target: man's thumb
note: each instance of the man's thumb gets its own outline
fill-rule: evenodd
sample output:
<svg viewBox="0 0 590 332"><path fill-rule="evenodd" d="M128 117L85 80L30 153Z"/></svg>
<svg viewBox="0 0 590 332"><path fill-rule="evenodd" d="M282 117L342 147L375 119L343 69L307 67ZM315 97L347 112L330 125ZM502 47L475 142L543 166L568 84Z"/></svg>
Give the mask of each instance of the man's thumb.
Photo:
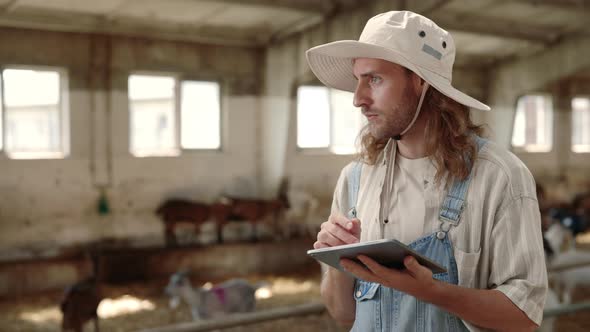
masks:
<svg viewBox="0 0 590 332"><path fill-rule="evenodd" d="M415 277L423 277L427 275L428 273L428 269L421 265L415 258L411 256L407 256L404 260L404 264L407 270Z"/></svg>

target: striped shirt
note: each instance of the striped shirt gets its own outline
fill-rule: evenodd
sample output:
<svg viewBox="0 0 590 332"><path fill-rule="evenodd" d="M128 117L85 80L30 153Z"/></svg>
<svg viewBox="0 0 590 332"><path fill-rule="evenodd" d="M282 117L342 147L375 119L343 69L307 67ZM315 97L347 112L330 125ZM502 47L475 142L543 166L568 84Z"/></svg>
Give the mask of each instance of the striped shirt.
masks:
<svg viewBox="0 0 590 332"><path fill-rule="evenodd" d="M489 141L479 153L474 166L474 171L459 225L451 229L448 233L452 242L459 275L459 286L482 289L494 289L502 292L533 321L540 326L547 289L547 273L542 242L541 224L534 180L528 169L515 155ZM384 221L388 216L405 215L391 210L404 208L394 203L386 204L388 200L399 200L387 184L388 179L392 182L396 150L396 142L391 139L374 165L363 165L356 208L358 217L361 221L361 242L385 238L399 238L401 228L396 223L410 222L410 219ZM438 231L440 223L438 219L439 211L446 194L444 184L436 185L434 179L436 168L430 161L424 169L424 202L422 236ZM349 209L347 176L352 166L352 162L342 170L336 186L331 212L346 213ZM471 332L482 330L466 322ZM382 210L389 206L389 211Z"/></svg>

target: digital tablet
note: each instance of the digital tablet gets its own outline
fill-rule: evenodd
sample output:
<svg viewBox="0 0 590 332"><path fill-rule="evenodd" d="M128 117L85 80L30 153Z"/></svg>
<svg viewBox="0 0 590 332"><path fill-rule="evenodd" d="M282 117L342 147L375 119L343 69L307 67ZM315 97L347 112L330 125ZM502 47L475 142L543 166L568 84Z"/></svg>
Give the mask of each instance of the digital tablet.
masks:
<svg viewBox="0 0 590 332"><path fill-rule="evenodd" d="M426 257L414 251L404 244L396 240L387 239L378 240L339 246L324 248L308 250L307 254L314 258L335 268L344 271L339 262L341 258L346 258L362 264L356 257L361 254L369 257L384 266L397 269L404 269L403 259L407 256L413 256L421 265L425 266L431 270L433 274L446 272L446 268Z"/></svg>

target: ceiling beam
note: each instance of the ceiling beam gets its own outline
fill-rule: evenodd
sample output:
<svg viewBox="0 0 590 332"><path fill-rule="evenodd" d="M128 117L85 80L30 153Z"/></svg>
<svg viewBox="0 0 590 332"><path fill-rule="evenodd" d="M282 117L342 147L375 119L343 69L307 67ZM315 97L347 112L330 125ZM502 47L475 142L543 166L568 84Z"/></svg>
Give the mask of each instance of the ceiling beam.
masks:
<svg viewBox="0 0 590 332"><path fill-rule="evenodd" d="M156 26L152 22L127 18L123 20L108 20L102 17L94 15L80 15L73 16L66 13L35 13L27 12L26 14L16 13L5 14L0 12L0 27L11 27L42 30L81 33L100 33L114 35L178 41L186 41L218 45L250 47L263 46L270 35L271 31L257 31L245 30L237 31L231 28L213 28L205 26L197 27L189 27L181 25L160 23Z"/></svg>
<svg viewBox="0 0 590 332"><path fill-rule="evenodd" d="M491 55L477 55L467 54L461 53L461 50L459 49L455 59L454 67L473 70L476 69L485 69L503 61L506 61L510 59L515 56L514 54L505 56Z"/></svg>
<svg viewBox="0 0 590 332"><path fill-rule="evenodd" d="M267 44L272 44L278 42L298 33L302 32L324 23L343 12L348 12L360 9L362 7L367 5L367 2L363 0L334 0L330 1L332 5L329 10L324 12L319 15L310 15L292 24L273 33L267 41Z"/></svg>
<svg viewBox="0 0 590 332"><path fill-rule="evenodd" d="M224 3L238 5L247 5L269 7L273 8L294 10L317 14L321 14L329 12L338 4L339 0L216 0L215 3Z"/></svg>
<svg viewBox="0 0 590 332"><path fill-rule="evenodd" d="M577 10L586 9L590 8L590 0L509 0L511 1L515 1L528 4L535 6L546 6L559 7L565 9L572 9ZM508 0L503 0L506 1Z"/></svg>
<svg viewBox="0 0 590 332"><path fill-rule="evenodd" d="M487 35L505 38L525 40L531 42L549 44L558 40L560 36L560 30L555 28L551 28L532 26L517 22L504 20L484 18L471 15L464 15L447 13L445 14L440 13L435 15L431 18L444 29L465 32Z"/></svg>
<svg viewBox="0 0 590 332"><path fill-rule="evenodd" d="M412 11L421 14L425 16L429 16L433 13L441 9L450 2L453 0L432 0L410 1L406 0L401 3L401 7L405 10Z"/></svg>
<svg viewBox="0 0 590 332"><path fill-rule="evenodd" d="M273 34L269 41L270 44L277 42L297 33L304 31L321 24L338 14L344 11L348 11L361 8L362 7L371 6L373 2L385 2L377 0L375 1L353 0L331 0L325 5L321 11L321 16L313 16L307 17ZM439 10L453 0L422 0L418 2L410 1L400 0L398 5L406 9L426 15L432 12ZM244 1L238 0L221 0L227 2L245 3L249 4L253 2L269 2L274 4L282 1L264 0L248 0ZM293 2L298 4L298 6L307 6L304 1L293 0L285 2ZM317 10L317 3L325 1L315 0L307 0L316 4L316 8L314 12Z"/></svg>
<svg viewBox="0 0 590 332"><path fill-rule="evenodd" d="M320 24L325 21L325 17L322 15L316 15L304 18L272 34L269 38L268 43L270 44L275 43L299 32L304 31L312 27Z"/></svg>
<svg viewBox="0 0 590 332"><path fill-rule="evenodd" d="M0 12L3 13L7 13L11 12L19 6L19 0L14 0L10 1L6 4L0 8Z"/></svg>
<svg viewBox="0 0 590 332"><path fill-rule="evenodd" d="M590 68L590 57L580 56L580 54L590 54L590 38L576 36L561 42L553 47L548 49L544 52L525 58L506 63L500 66L494 70L494 82L492 85L492 99L498 101L506 100L505 95L521 94L527 92L533 91L549 83L575 74L583 70Z"/></svg>

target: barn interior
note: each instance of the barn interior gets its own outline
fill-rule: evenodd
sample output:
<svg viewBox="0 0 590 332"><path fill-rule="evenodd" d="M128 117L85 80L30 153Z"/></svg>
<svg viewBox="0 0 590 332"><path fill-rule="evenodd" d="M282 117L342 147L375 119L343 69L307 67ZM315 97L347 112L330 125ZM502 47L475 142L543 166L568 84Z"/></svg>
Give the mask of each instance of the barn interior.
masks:
<svg viewBox="0 0 590 332"><path fill-rule="evenodd" d="M492 107L490 112L471 111L476 123L487 124L487 137L521 158L543 190L542 211L573 234L573 246L580 251L590 250L590 17L590 1L584 0L177 0L0 0L0 327L4 331L60 331L63 323L60 302L67 288L93 275L103 294L99 309L100 326L103 331L162 331L192 321L189 304L183 303L172 309L164 289L175 272L187 273L194 287L239 278L266 283L268 294L259 297L255 314L282 308L296 308L283 318L231 325L226 331L343 331L320 304L320 265L305 253L312 248L321 223L329 218L335 185L341 172L358 151L357 134L364 123L361 113L352 106L352 94L324 88L306 63L305 50L334 40L357 40L368 18L388 10L409 10L426 16L451 33L457 46L452 85ZM586 303L586 309L556 316L554 331L587 331L590 327L590 284L577 286L572 303ZM590 281L589 260L575 268ZM243 213L230 212L218 222L227 205L240 206ZM313 305L307 314L296 311L302 305Z"/></svg>

